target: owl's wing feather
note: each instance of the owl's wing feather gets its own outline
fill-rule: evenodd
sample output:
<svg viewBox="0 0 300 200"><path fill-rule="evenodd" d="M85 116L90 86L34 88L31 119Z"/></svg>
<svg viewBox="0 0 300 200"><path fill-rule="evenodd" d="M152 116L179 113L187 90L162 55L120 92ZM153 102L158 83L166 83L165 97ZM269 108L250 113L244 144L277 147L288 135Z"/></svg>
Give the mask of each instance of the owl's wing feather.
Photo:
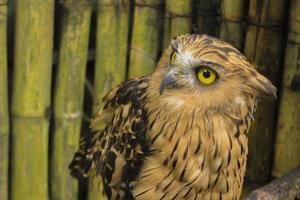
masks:
<svg viewBox="0 0 300 200"><path fill-rule="evenodd" d="M143 162L143 158L149 153L149 146L146 137L147 129L147 114L143 106L147 98L146 91L148 87L148 77L141 78L127 81L115 88L103 98L103 108L95 115L91 121L91 128L94 132L89 136L84 138L81 143L79 149L70 165L71 173L76 176L81 176L86 177L90 176L97 177L97 175L102 176L105 192L109 198L118 199L129 199L133 198L131 193L132 187Z"/></svg>

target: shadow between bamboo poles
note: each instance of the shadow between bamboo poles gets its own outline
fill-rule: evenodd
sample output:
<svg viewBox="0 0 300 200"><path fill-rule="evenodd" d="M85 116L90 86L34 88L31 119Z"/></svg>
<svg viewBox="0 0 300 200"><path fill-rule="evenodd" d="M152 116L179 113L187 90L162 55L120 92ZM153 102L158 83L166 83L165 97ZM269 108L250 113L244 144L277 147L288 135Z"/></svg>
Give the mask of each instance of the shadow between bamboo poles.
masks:
<svg viewBox="0 0 300 200"><path fill-rule="evenodd" d="M81 128L83 100L85 77L88 49L89 36L91 13L91 4L90 0L66 0L60 2L62 14L61 31L60 39L59 56L57 74L54 91L54 124L52 132L50 166L50 195L51 199L60 200L66 200L77 199L78 193L78 182L75 178L71 177L68 166L72 159L75 152L78 148Z"/></svg>
<svg viewBox="0 0 300 200"><path fill-rule="evenodd" d="M9 159L8 155L9 143L9 123L8 102L8 91L7 86L8 88L7 75L7 40L6 42L7 34L7 0L2 0L0 3L0 61L0 178L0 200L8 200L8 167Z"/></svg>
<svg viewBox="0 0 300 200"><path fill-rule="evenodd" d="M285 55L282 90L279 111L279 117L277 127L277 132L275 144L275 154L272 175L278 177L284 175L288 171L296 166L300 165L300 150L299 146L300 136L300 112L299 114L300 106L300 32L300 1L296 0L291 0L290 3L289 24L287 45Z"/></svg>
<svg viewBox="0 0 300 200"><path fill-rule="evenodd" d="M182 34L190 33L191 31L191 26L192 4L192 0L180 0L182 1L174 0L166 0L166 5L164 23L164 48L168 47L172 38Z"/></svg>
<svg viewBox="0 0 300 200"><path fill-rule="evenodd" d="M194 15L195 27L193 27L193 32L195 32L201 34L207 34L213 36L218 36L220 23L218 19L219 15L218 11L219 9L219 1L221 0L194 0Z"/></svg>
<svg viewBox="0 0 300 200"><path fill-rule="evenodd" d="M249 23L246 37L246 41L244 51L245 55L258 71L265 75L277 86L279 85L279 75L282 56L283 27L284 21L286 0L271 1L263 0L251 0L249 10ZM251 127L249 134L249 152L246 176L247 180L251 182L262 183L266 182L270 177L271 164L275 126L276 118L275 101L267 100L262 100L255 115L255 119Z"/></svg>
<svg viewBox="0 0 300 200"><path fill-rule="evenodd" d="M94 88L94 102L93 111L94 113L98 112L102 105L101 101L106 93L118 84L125 80L126 74L127 53L128 45L129 17L130 0L117 1L105 0L97 0L97 31L95 65ZM89 179L89 183L88 200L98 200L105 199L107 198L103 195L102 184L100 179Z"/></svg>
<svg viewBox="0 0 300 200"><path fill-rule="evenodd" d="M225 41L231 44L236 48L242 51L245 29L243 21L246 17L247 16L243 16L246 14L245 10L247 1L243 0L221 0L220 8L221 12L221 19L220 34L220 38Z"/></svg>
<svg viewBox="0 0 300 200"><path fill-rule="evenodd" d="M132 32L130 50L130 58L129 62L128 77L131 78L150 74L153 70L157 62L157 58L159 39L162 35L160 29L160 16L162 13L162 0L136 0L134 7L134 15Z"/></svg>
<svg viewBox="0 0 300 200"><path fill-rule="evenodd" d="M12 111L12 135L11 176L11 200L44 200L48 199L48 135L50 108L50 90L52 57L54 4L54 0L24 0L20 1L15 1L15 47L13 89L11 113Z"/></svg>

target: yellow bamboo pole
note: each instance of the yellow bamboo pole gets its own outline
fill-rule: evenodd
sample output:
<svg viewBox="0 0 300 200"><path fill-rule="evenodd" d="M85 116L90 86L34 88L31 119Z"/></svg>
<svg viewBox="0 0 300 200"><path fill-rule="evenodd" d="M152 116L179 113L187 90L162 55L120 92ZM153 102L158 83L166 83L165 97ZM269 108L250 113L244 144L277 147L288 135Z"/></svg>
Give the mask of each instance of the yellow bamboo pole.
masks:
<svg viewBox="0 0 300 200"><path fill-rule="evenodd" d="M126 70L128 42L129 16L130 1L128 0L119 1L103 0L97 0L97 36L96 48L95 67L93 99L94 103L93 112L97 112L101 106L100 102L104 95L113 87L125 80L126 76ZM102 185L99 179L89 180L88 200L97 200L106 199L102 190Z"/></svg>
<svg viewBox="0 0 300 200"><path fill-rule="evenodd" d="M277 127L277 133L275 145L275 154L272 175L277 177L281 176L291 169L300 165L300 150L299 146L300 136L300 103L300 45L300 0L290 0L289 27L287 45L285 55L282 90L280 103L278 124Z"/></svg>
<svg viewBox="0 0 300 200"><path fill-rule="evenodd" d="M8 155L9 141L9 124L8 103L8 95L7 86L8 88L7 79L7 44L6 40L7 36L7 0L2 0L0 3L0 61L0 200L8 200L8 163L9 159Z"/></svg>
<svg viewBox="0 0 300 200"><path fill-rule="evenodd" d="M12 138L11 191L11 200L48 200L48 136L50 105L50 92L53 37L53 30L54 0L22 0L20 1L15 1L15 47L13 89L11 110L12 114Z"/></svg>
<svg viewBox="0 0 300 200"><path fill-rule="evenodd" d="M134 15L132 35L130 48L129 73L129 78L137 77L142 75L146 75L151 73L156 64L159 39L161 33L160 28L161 0L136 0L134 8Z"/></svg>
<svg viewBox="0 0 300 200"><path fill-rule="evenodd" d="M166 48L169 44L171 39L176 36L187 33L191 33L191 24L192 4L192 0L180 0L182 1L174 0L166 0L166 6L164 24L164 48Z"/></svg>
<svg viewBox="0 0 300 200"><path fill-rule="evenodd" d="M60 43L57 76L54 91L54 129L52 133L51 156L50 183L50 194L52 199L59 200L65 200L76 199L78 195L78 181L70 176L68 166L74 154L78 148L81 127L83 100L84 87L88 48L91 12L91 4L90 0L64 0L60 2L62 15L61 18L61 34L59 39Z"/></svg>
<svg viewBox="0 0 300 200"><path fill-rule="evenodd" d="M272 1L264 0L251 0L249 10L249 19L250 23L248 26L244 51L245 55L249 60L258 70L269 78L278 87L280 74L280 66L282 58L282 50L283 28L285 13L284 14L286 2L285 0ZM250 182L263 183L269 180L270 174L273 144L275 129L275 118L276 114L275 105L275 101L266 100L262 100L255 116L255 120L249 133L249 153L247 169L247 178Z"/></svg>
<svg viewBox="0 0 300 200"><path fill-rule="evenodd" d="M243 22L245 11L246 1L244 0L221 0L221 19L220 34L220 38L236 47L237 49L242 50L243 46L244 31Z"/></svg>
<svg viewBox="0 0 300 200"><path fill-rule="evenodd" d="M218 11L219 7L219 1L221 0L194 0L195 10L195 28L197 33L203 34L207 34L213 36L218 36L219 28L220 24L219 23L218 17L219 17Z"/></svg>

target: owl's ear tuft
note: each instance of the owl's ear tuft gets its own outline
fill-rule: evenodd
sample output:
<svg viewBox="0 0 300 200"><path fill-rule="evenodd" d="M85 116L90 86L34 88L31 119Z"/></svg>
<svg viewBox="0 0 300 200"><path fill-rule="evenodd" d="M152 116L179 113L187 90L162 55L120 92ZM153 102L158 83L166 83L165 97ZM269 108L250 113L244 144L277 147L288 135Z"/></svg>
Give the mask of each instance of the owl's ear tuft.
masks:
<svg viewBox="0 0 300 200"><path fill-rule="evenodd" d="M178 52L178 49L179 45L177 39L176 41L176 37L174 38L173 38L171 42L171 46L173 50L173 51Z"/></svg>

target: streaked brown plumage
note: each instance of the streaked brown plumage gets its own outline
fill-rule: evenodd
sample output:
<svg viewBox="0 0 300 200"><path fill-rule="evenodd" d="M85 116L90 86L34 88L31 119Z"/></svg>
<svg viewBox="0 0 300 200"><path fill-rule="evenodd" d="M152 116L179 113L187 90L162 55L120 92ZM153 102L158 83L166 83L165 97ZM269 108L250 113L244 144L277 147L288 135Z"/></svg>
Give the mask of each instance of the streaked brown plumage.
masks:
<svg viewBox="0 0 300 200"><path fill-rule="evenodd" d="M91 124L94 134L82 141L81 146L70 166L74 174L98 178L102 177L106 195L111 199L135 199L140 200L155 199L184 199L188 200L221 199L225 200L239 199L242 188L248 150L247 139L247 134L259 96L276 96L276 88L264 77L254 70L241 53L228 44L217 39L204 35L187 34L175 38L163 54L153 74L132 80L126 81L106 95L103 100L103 108L93 118ZM211 84L203 84L197 76L199 66L207 67L217 74L216 80Z"/></svg>

